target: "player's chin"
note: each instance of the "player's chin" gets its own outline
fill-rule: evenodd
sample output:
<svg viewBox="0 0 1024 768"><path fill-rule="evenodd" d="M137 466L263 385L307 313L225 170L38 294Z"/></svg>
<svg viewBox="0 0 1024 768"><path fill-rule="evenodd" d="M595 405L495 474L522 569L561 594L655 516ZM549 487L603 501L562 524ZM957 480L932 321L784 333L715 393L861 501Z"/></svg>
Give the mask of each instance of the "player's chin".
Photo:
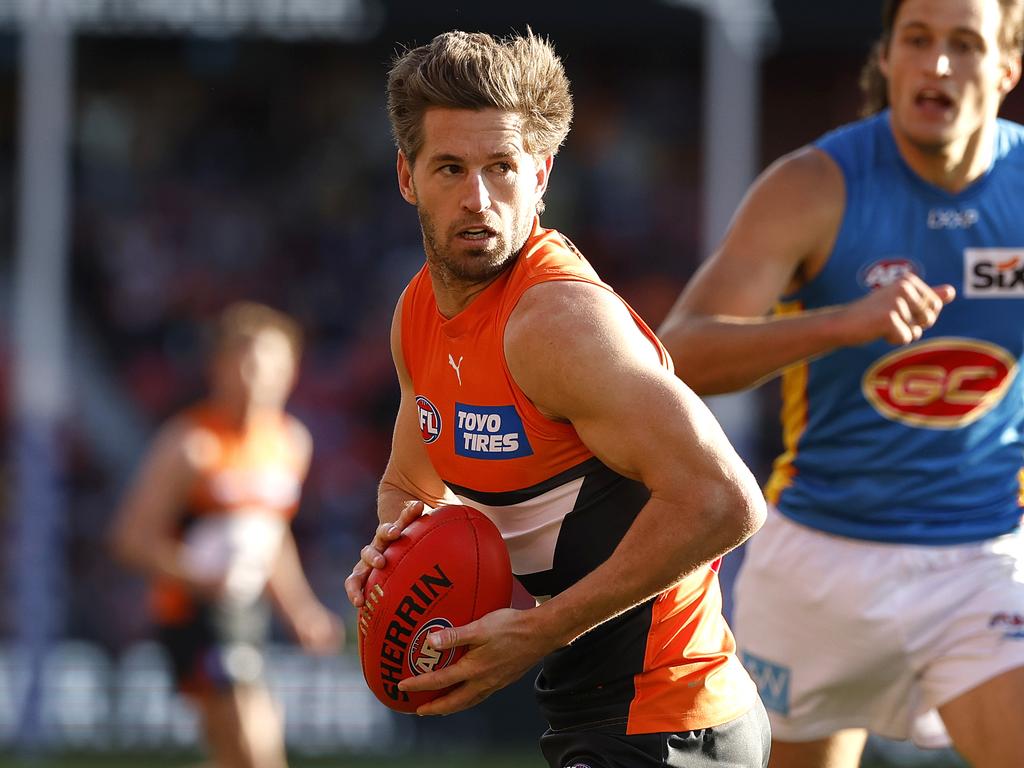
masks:
<svg viewBox="0 0 1024 768"><path fill-rule="evenodd" d="M905 128L905 132L910 141L920 149L929 153L938 153L943 151L959 138L962 132L958 128L956 124L951 121L940 122L932 120L922 120L918 121L910 121Z"/></svg>
<svg viewBox="0 0 1024 768"><path fill-rule="evenodd" d="M477 252L468 252L465 256L456 273L459 278L467 282L476 283L483 282L496 276L504 270L508 260L488 251L481 251Z"/></svg>

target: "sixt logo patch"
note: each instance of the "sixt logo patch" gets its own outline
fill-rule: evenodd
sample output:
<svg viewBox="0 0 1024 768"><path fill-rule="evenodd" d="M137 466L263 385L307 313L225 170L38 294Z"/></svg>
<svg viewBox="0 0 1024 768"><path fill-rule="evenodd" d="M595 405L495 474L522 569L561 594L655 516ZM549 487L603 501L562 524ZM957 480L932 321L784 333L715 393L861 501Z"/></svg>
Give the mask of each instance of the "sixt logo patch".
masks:
<svg viewBox="0 0 1024 768"><path fill-rule="evenodd" d="M900 257L890 257L878 260L862 268L858 274L858 279L862 286L874 290L892 284L904 274L913 273L922 276L924 271L912 260Z"/></svg>
<svg viewBox="0 0 1024 768"><path fill-rule="evenodd" d="M964 296L971 298L1024 298L1024 249L1000 248L969 248L964 250Z"/></svg>
<svg viewBox="0 0 1024 768"><path fill-rule="evenodd" d="M456 649L452 648L445 650L434 649L426 640L430 633L455 626L448 619L439 617L429 621L418 630L411 643L408 657L409 669L413 675L420 675L442 669L448 666L454 658Z"/></svg>
<svg viewBox="0 0 1024 768"><path fill-rule="evenodd" d="M1002 398L1016 373L1017 361L1004 349L988 342L955 338L942 338L901 348L881 358L867 370L862 379L862 392L879 413L888 419L917 427L952 429L972 423L991 410Z"/></svg>
<svg viewBox="0 0 1024 768"><path fill-rule="evenodd" d="M415 401L418 415L418 422L423 442L429 444L435 442L439 437L441 433L442 425L440 414L438 410L429 399L423 396L417 396Z"/></svg>
<svg viewBox="0 0 1024 768"><path fill-rule="evenodd" d="M526 436L522 421L514 406L481 406L456 403L455 444L456 455L487 460L509 459L530 456L533 452Z"/></svg>
<svg viewBox="0 0 1024 768"><path fill-rule="evenodd" d="M766 708L777 712L783 715L788 715L790 707L790 683L791 673L788 667L782 666L745 651L742 655L742 663L755 682L761 698Z"/></svg>

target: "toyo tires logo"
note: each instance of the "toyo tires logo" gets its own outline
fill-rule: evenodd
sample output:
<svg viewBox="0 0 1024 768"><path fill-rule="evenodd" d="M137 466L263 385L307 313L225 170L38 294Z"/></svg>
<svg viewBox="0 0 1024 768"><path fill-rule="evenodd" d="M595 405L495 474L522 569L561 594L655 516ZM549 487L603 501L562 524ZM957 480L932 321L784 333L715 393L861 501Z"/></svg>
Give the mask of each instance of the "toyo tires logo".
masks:
<svg viewBox="0 0 1024 768"><path fill-rule="evenodd" d="M862 381L862 393L881 415L891 420L917 427L952 429L972 423L989 411L1001 400L1016 373L1017 361L1006 349L987 342L955 338L943 338L898 349L880 359L865 372Z"/></svg>

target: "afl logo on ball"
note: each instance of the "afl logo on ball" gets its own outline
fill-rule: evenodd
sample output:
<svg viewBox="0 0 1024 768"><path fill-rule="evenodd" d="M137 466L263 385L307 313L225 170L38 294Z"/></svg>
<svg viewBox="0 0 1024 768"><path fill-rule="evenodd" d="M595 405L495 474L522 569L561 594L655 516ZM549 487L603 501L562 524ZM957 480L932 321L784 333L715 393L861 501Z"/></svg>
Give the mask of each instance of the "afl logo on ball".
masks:
<svg viewBox="0 0 1024 768"><path fill-rule="evenodd" d="M441 433L442 425L440 414L437 408L425 396L416 396L416 402L418 417L418 423L423 441L428 444L435 442L439 437Z"/></svg>
<svg viewBox="0 0 1024 768"><path fill-rule="evenodd" d="M408 658L409 667L412 674L417 675L428 673L447 667L451 663L455 653L455 649L439 650L432 648L426 640L430 633L454 626L451 622L443 618L435 618L423 625L416 634L412 641Z"/></svg>
<svg viewBox="0 0 1024 768"><path fill-rule="evenodd" d="M862 392L879 413L889 419L913 426L938 429L951 429L971 424L993 409L1003 398L1016 373L1018 363L1008 351L996 345L978 340L958 338L942 338L901 348L883 357L867 370L862 380Z"/></svg>

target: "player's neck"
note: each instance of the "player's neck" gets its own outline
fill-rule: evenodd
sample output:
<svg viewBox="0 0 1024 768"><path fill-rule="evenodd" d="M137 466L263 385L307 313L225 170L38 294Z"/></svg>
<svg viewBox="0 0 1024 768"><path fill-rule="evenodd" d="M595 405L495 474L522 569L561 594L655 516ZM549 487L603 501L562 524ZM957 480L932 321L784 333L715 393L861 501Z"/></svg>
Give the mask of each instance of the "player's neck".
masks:
<svg viewBox="0 0 1024 768"><path fill-rule="evenodd" d="M986 121L978 130L968 136L940 147L925 145L914 141L899 130L894 130L893 134L900 153L910 168L924 180L953 194L958 193L985 174L991 165L994 149L995 121Z"/></svg>
<svg viewBox="0 0 1024 768"><path fill-rule="evenodd" d="M211 398L221 416L227 424L241 432L246 431L262 418L266 417L267 409L259 406L251 401L241 398L224 394L213 393Z"/></svg>
<svg viewBox="0 0 1024 768"><path fill-rule="evenodd" d="M468 283L451 279L447 279L436 274L436 270L431 267L430 270L434 294L439 313L449 320L467 308L488 287L503 274L505 270L478 282Z"/></svg>

